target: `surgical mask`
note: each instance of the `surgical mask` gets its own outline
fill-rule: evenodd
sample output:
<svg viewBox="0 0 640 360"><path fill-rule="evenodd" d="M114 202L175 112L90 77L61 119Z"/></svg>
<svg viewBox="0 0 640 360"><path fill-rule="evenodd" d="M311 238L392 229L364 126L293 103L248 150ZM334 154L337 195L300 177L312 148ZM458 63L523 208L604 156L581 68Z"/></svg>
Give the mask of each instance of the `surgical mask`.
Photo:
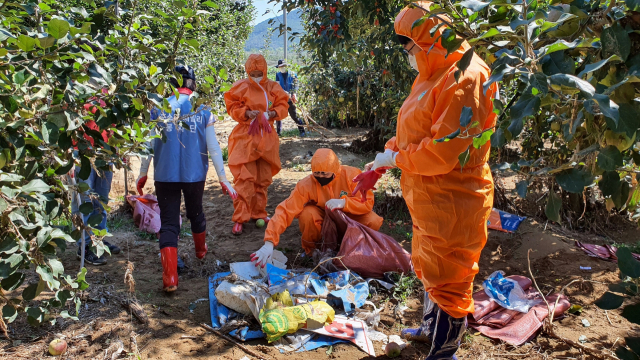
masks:
<svg viewBox="0 0 640 360"><path fill-rule="evenodd" d="M261 76L259 77L251 77L256 83L260 83L260 81L264 78Z"/></svg>
<svg viewBox="0 0 640 360"><path fill-rule="evenodd" d="M286 67L281 67L280 70L281 73L287 73L288 71Z"/></svg>
<svg viewBox="0 0 640 360"><path fill-rule="evenodd" d="M321 186L325 186L332 182L334 180L335 176L335 174L330 177L330 178L314 176L316 179L321 185Z"/></svg>
<svg viewBox="0 0 640 360"><path fill-rule="evenodd" d="M418 64L415 55L409 54L408 57L409 65L410 63L411 67L417 71L419 71Z"/></svg>

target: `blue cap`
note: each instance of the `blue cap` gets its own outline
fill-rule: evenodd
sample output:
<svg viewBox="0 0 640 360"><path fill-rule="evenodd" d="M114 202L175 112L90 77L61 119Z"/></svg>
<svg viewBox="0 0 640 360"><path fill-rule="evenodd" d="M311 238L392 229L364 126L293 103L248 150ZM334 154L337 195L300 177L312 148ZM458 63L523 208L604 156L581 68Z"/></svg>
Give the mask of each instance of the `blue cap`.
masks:
<svg viewBox="0 0 640 360"><path fill-rule="evenodd" d="M190 79L194 81L196 81L195 73L193 69L193 68L190 67L186 65L179 65L174 68L175 72L176 72L182 75L183 79L183 80Z"/></svg>

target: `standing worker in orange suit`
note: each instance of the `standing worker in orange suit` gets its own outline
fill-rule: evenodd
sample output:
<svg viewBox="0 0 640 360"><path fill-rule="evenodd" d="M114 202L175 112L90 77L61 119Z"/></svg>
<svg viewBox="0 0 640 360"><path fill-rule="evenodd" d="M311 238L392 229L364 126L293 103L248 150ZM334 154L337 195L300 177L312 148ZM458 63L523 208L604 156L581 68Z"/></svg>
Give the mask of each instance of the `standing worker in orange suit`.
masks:
<svg viewBox="0 0 640 360"><path fill-rule="evenodd" d="M461 128L460 119L464 106L472 110L471 123L478 122L479 126L469 131L473 136L496 125L496 116L493 112L492 100L497 91L495 83L483 92L483 84L490 77L490 68L474 53L468 67L456 82L457 63L471 46L465 41L449 56L438 39L447 26L439 26L442 21L434 17L413 28L415 21L429 14L425 10L409 6L399 13L395 21L395 31L408 56L409 63L419 73L408 96L398 114L396 134L385 146L385 152L377 154L372 169L395 167L402 169L401 188L413 220L412 259L415 271L425 286L424 317L420 328L403 330L403 336L433 343L426 360L453 359L467 325L466 316L475 310L472 295L474 277L477 273L480 254L487 240L487 222L493 203L493 182L488 162L490 147L488 143L478 149L472 147L472 138L455 138L447 142L434 143L434 139L439 139ZM469 160L462 168L457 157L468 149L470 153ZM431 2L419 2L420 8L429 9Z"/></svg>
<svg viewBox="0 0 640 360"><path fill-rule="evenodd" d="M272 177L280 171L279 144L278 136L273 126L274 121L284 119L288 112L288 96L278 83L267 78L267 63L262 55L251 54L245 64L245 70L250 77L236 82L224 96L228 114L238 123L229 137L229 154L228 165L234 177L234 182L238 197L234 201L234 213L232 218L234 225L232 232L237 235L242 233L243 224L251 220L263 219L267 224L270 220L266 213L267 197L267 190L272 182Z"/></svg>
<svg viewBox="0 0 640 360"><path fill-rule="evenodd" d="M340 165L339 159L332 150L323 148L316 151L311 162L312 174L298 182L290 196L277 207L273 218L266 229L263 247L252 255L252 261L263 268L272 256L274 246L278 244L280 236L292 222L294 218L298 218L302 239L302 247L309 256L322 240L321 231L326 209L330 211L341 209L347 216L360 223L375 230L379 230L384 220L372 211L374 203L373 191L369 190L366 202L362 202L360 197L351 197L356 185L352 179L360 174L360 170L353 167Z"/></svg>

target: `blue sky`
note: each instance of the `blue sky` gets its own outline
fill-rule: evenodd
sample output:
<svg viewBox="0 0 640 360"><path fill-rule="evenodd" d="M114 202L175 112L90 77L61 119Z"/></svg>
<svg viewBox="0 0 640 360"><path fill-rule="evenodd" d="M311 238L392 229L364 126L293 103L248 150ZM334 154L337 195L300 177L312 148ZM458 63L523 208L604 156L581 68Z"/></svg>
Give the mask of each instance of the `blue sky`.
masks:
<svg viewBox="0 0 640 360"><path fill-rule="evenodd" d="M268 3L269 0L253 0L253 4L257 10L256 13L256 17L252 25L255 25L265 20L276 16L281 14L281 3L276 2ZM267 10L271 10L271 12L265 15L264 15Z"/></svg>

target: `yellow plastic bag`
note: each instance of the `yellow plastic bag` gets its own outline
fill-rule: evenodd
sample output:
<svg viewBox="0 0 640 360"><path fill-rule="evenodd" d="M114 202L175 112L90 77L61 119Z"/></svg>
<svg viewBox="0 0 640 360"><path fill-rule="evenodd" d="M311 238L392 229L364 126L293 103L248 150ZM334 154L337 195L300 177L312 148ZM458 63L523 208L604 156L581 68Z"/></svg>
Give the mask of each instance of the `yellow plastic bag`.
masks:
<svg viewBox="0 0 640 360"><path fill-rule="evenodd" d="M300 329L316 329L331 324L334 319L335 313L334 309L325 302L321 301L315 301L302 305L285 307L281 305L293 304L288 291L270 297L260 313L260 321L262 325L262 330L265 334L269 343L276 341L285 335L294 333Z"/></svg>

